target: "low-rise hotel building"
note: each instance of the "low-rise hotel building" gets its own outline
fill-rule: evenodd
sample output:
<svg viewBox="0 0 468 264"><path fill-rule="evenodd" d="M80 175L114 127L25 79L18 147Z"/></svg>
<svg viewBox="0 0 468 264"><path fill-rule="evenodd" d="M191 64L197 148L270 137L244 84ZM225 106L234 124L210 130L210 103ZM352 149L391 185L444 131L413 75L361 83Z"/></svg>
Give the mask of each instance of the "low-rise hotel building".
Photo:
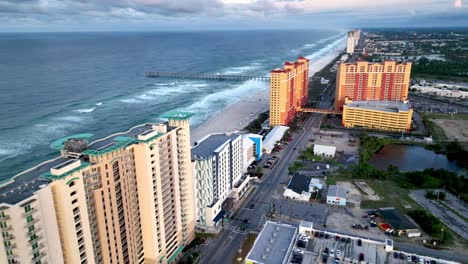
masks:
<svg viewBox="0 0 468 264"><path fill-rule="evenodd" d="M199 141L192 149L192 160L195 178L196 208L197 225L204 227L215 227L218 221L222 219L227 210L227 206L225 202L238 182L243 181L242 154L242 135L238 134L212 134Z"/></svg>
<svg viewBox="0 0 468 264"><path fill-rule="evenodd" d="M411 129L411 125L413 109L409 105L408 101L354 101L348 99L347 98L343 107L342 125L347 128L363 128L388 131L408 131Z"/></svg>
<svg viewBox="0 0 468 264"><path fill-rule="evenodd" d="M262 140L263 136L256 134L244 134L243 136L242 134L242 138L243 144L242 142L243 162L243 171L245 174L248 170L248 167L255 161L260 159L263 153L262 151L263 147L262 144Z"/></svg>
<svg viewBox="0 0 468 264"><path fill-rule="evenodd" d="M146 124L134 127L125 132L115 134L88 144L87 139L93 135L87 134L74 135L54 142L51 146L61 152L61 156L56 159L46 162L20 174L10 182L0 188L0 222L3 230L13 230L4 237L12 238L17 244L5 243L2 251L0 247L0 263L7 263L64 263L173 263L183 248L193 240L195 218L194 185L190 160L190 148L189 113L172 113L167 116L169 122L157 124ZM17 245L21 251L11 250L10 245ZM30 244L31 252L24 251L27 247L26 242ZM1 218L16 220L2 222Z"/></svg>

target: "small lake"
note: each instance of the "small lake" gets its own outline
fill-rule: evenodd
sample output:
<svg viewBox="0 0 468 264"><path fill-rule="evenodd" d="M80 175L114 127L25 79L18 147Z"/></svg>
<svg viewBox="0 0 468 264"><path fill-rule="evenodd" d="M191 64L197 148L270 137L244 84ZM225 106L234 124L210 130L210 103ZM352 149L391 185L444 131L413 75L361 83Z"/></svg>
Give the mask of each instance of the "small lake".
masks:
<svg viewBox="0 0 468 264"><path fill-rule="evenodd" d="M390 164L396 166L402 171L413 171L422 170L430 168L439 169L444 169L455 172L460 172L461 168L457 166L455 161L449 161L445 155L435 153L434 151L428 150L421 146L393 144L386 145L380 150L369 160L369 163L380 170L386 170Z"/></svg>

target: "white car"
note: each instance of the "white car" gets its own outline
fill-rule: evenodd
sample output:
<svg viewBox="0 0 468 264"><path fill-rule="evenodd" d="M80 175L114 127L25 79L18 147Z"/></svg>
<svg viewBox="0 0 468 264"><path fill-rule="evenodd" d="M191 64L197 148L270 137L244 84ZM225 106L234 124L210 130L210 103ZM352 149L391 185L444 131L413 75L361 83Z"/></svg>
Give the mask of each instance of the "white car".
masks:
<svg viewBox="0 0 468 264"><path fill-rule="evenodd" d="M338 249L336 252L336 256L338 256L339 257L341 253L341 250Z"/></svg>

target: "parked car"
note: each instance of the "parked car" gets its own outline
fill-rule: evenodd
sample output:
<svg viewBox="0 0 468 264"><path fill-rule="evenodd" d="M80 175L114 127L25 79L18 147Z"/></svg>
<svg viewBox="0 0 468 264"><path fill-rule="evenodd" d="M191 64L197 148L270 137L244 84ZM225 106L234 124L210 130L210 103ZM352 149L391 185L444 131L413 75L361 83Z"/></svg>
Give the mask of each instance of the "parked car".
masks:
<svg viewBox="0 0 468 264"><path fill-rule="evenodd" d="M393 257L396 259L399 257L398 252L393 252Z"/></svg>
<svg viewBox="0 0 468 264"><path fill-rule="evenodd" d="M399 258L403 260L405 256L404 253L399 253Z"/></svg>
<svg viewBox="0 0 468 264"><path fill-rule="evenodd" d="M339 249L337 250L336 251L336 256L338 256L338 258L341 254L341 250Z"/></svg>
<svg viewBox="0 0 468 264"><path fill-rule="evenodd" d="M365 257L364 253L360 253L359 256L359 261L364 261L364 257Z"/></svg>
<svg viewBox="0 0 468 264"><path fill-rule="evenodd" d="M360 239L357 240L357 245L360 246L362 246L362 240Z"/></svg>

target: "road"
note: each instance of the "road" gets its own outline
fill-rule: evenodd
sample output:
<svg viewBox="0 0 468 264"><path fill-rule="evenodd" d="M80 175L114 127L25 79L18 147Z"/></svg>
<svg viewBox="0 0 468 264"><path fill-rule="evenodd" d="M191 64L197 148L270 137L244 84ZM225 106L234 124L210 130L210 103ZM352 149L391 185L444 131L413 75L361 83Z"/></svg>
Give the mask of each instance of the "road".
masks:
<svg viewBox="0 0 468 264"><path fill-rule="evenodd" d="M234 216L234 218L241 221L230 221L217 239L210 242L206 247L199 262L205 264L230 263L238 252L248 232L253 231L260 231L262 226L266 220L265 216L270 209L269 204L273 202L272 195L282 193L281 182L287 181L289 164L295 161L302 146L305 146L312 136L314 130L319 128L323 114L315 113L311 113L307 118L303 125L303 129L293 136L294 140L283 150L282 157L266 176L264 180L258 185L256 190L244 203L245 207L241 207ZM333 96L333 90L328 92L324 100L319 103L319 108L326 108L330 107ZM243 220L248 220L248 225L245 231L239 230ZM254 209L249 209L252 203L254 204Z"/></svg>
<svg viewBox="0 0 468 264"><path fill-rule="evenodd" d="M425 198L426 190L415 190L410 193L410 197L414 200L420 205L425 208L442 221L450 228L456 233L465 239L468 239L468 223L463 220L462 218L446 208L438 202Z"/></svg>

